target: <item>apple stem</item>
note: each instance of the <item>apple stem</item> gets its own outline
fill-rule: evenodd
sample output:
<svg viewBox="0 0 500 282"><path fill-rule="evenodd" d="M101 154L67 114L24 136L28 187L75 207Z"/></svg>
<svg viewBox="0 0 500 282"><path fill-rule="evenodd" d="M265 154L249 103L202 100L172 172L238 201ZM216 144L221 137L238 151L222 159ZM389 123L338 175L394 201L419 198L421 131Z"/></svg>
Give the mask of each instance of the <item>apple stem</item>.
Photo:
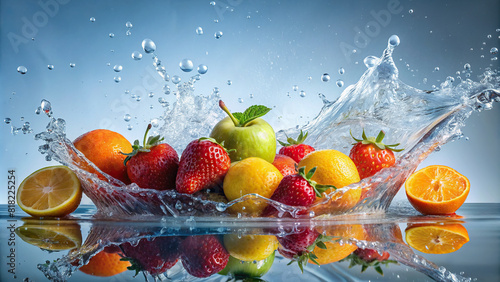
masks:
<svg viewBox="0 0 500 282"><path fill-rule="evenodd" d="M219 105L222 110L228 115L233 122L236 127L240 126L240 125L239 121L235 118L226 106L224 102L221 100L219 100Z"/></svg>
<svg viewBox="0 0 500 282"><path fill-rule="evenodd" d="M147 129L144 136L143 142L143 146L145 147L147 146L146 141L149 130L153 127L152 126L151 124L148 124Z"/></svg>

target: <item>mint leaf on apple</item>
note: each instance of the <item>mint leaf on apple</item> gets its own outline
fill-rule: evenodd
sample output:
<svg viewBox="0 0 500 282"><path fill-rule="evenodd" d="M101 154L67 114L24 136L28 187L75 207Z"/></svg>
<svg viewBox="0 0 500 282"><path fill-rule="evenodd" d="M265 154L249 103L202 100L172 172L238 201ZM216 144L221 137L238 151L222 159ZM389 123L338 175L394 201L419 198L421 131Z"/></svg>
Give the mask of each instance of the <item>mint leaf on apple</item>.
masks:
<svg viewBox="0 0 500 282"><path fill-rule="evenodd" d="M268 113L271 109L265 106L261 105L253 105L246 109L243 113L239 112L237 112L233 113L233 115L238 121L241 126L244 126L251 121L255 119L263 116Z"/></svg>

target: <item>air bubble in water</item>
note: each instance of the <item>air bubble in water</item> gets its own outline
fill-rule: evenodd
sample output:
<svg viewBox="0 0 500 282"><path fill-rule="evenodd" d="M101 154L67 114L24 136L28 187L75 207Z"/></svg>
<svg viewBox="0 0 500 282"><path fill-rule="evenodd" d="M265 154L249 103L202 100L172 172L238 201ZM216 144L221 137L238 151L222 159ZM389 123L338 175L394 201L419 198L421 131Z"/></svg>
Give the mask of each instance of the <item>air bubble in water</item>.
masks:
<svg viewBox="0 0 500 282"><path fill-rule="evenodd" d="M115 78L114 76L114 80L117 84L118 83L121 81L121 77L120 76L116 76Z"/></svg>
<svg viewBox="0 0 500 282"><path fill-rule="evenodd" d="M115 65L113 68L114 71L117 72L121 72L123 68L121 65Z"/></svg>
<svg viewBox="0 0 500 282"><path fill-rule="evenodd" d="M255 96L253 94L249 94L249 98L253 99L252 98Z"/></svg>
<svg viewBox="0 0 500 282"><path fill-rule="evenodd" d="M202 64L200 64L197 69L198 73L200 74L204 74L208 71L208 67L206 65Z"/></svg>
<svg viewBox="0 0 500 282"><path fill-rule="evenodd" d="M215 6L216 4L216 2L215 1L211 1L210 4L211 6Z"/></svg>
<svg viewBox="0 0 500 282"><path fill-rule="evenodd" d="M131 57L135 60L141 60L142 58L142 54L140 53L141 52L135 51L131 54Z"/></svg>
<svg viewBox="0 0 500 282"><path fill-rule="evenodd" d="M436 72L440 70L440 68L439 67L435 67L434 70L435 72L436 70Z"/></svg>
<svg viewBox="0 0 500 282"><path fill-rule="evenodd" d="M142 42L142 47L146 53L152 53L156 50L156 46L154 42L150 39L144 39Z"/></svg>
<svg viewBox="0 0 500 282"><path fill-rule="evenodd" d="M47 68L50 70L53 70L54 69L54 65L49 64L48 66L47 64Z"/></svg>
<svg viewBox="0 0 500 282"><path fill-rule="evenodd" d="M337 86L339 87L343 87L344 85L344 81L340 79L339 78L336 82Z"/></svg>
<svg viewBox="0 0 500 282"><path fill-rule="evenodd" d="M238 98L238 102L241 103L245 102L244 101L242 98Z"/></svg>
<svg viewBox="0 0 500 282"><path fill-rule="evenodd" d="M228 80L227 83L227 85L232 85L232 81L230 80Z"/></svg>
<svg viewBox="0 0 500 282"><path fill-rule="evenodd" d="M298 91L299 87L298 89L298 85L294 85L292 89L294 90L292 91Z"/></svg>
<svg viewBox="0 0 500 282"><path fill-rule="evenodd" d="M154 93L152 92L151 91L148 95L148 97L152 98L153 96L154 98Z"/></svg>
<svg viewBox="0 0 500 282"><path fill-rule="evenodd" d="M179 64L181 70L185 72L190 72L192 71L194 66L192 61L188 59L183 59Z"/></svg>
<svg viewBox="0 0 500 282"><path fill-rule="evenodd" d="M468 71L471 70L471 65L468 63L467 62L464 66L464 69ZM456 74L461 74L459 72Z"/></svg>
<svg viewBox="0 0 500 282"><path fill-rule="evenodd" d="M412 9L411 8L408 12L409 14L413 14L414 10Z"/></svg>
<svg viewBox="0 0 500 282"><path fill-rule="evenodd" d="M389 38L388 42L391 46L395 47L399 45L400 44L400 40L398 36L397 35L393 35Z"/></svg>
<svg viewBox="0 0 500 282"><path fill-rule="evenodd" d="M196 34L198 35L202 35L203 34L203 30L202 27L198 27L197 29L196 27Z"/></svg>
<svg viewBox="0 0 500 282"><path fill-rule="evenodd" d="M125 114L124 117L124 121L129 122L131 119L131 115L129 114Z"/></svg>
<svg viewBox="0 0 500 282"><path fill-rule="evenodd" d="M180 77L176 75L175 75L171 78L172 82L172 83L177 84L181 82L181 77Z"/></svg>
<svg viewBox="0 0 500 282"><path fill-rule="evenodd" d="M130 21L127 21L126 24L125 24L128 29L130 29L134 26L133 25Z"/></svg>
<svg viewBox="0 0 500 282"><path fill-rule="evenodd" d="M127 36L130 36L132 34L130 30L127 30L126 33Z"/></svg>
<svg viewBox="0 0 500 282"><path fill-rule="evenodd" d="M498 53L498 48L494 47L490 49L490 53L494 55Z"/></svg>
<svg viewBox="0 0 500 282"><path fill-rule="evenodd" d="M22 74L26 74L27 72L27 68L23 66L18 66L17 71L18 72Z"/></svg>
<svg viewBox="0 0 500 282"><path fill-rule="evenodd" d="M110 33L107 35L111 38L114 38L115 34L114 33Z"/></svg>
<svg viewBox="0 0 500 282"><path fill-rule="evenodd" d="M217 31L214 35L215 38L218 39L222 37L223 36L223 32L221 31Z"/></svg>
<svg viewBox="0 0 500 282"><path fill-rule="evenodd" d="M127 128L128 130L132 130L133 129L133 125L129 124L128 123Z"/></svg>
<svg viewBox="0 0 500 282"><path fill-rule="evenodd" d="M10 124L11 122L11 118L8 118L8 117L4 119L4 121L6 124Z"/></svg>
<svg viewBox="0 0 500 282"><path fill-rule="evenodd" d="M305 97L306 96L306 92L303 90L301 90L300 93L300 97Z"/></svg>
<svg viewBox="0 0 500 282"><path fill-rule="evenodd" d="M488 37L486 38L491 39L492 37L492 35L490 34L486 36Z"/></svg>
<svg viewBox="0 0 500 282"><path fill-rule="evenodd" d="M75 63L71 63L68 65L72 68L73 68L77 65Z"/></svg>
<svg viewBox="0 0 500 282"><path fill-rule="evenodd" d="M91 21L89 22L95 22L96 18L95 20L95 17L91 17L89 20Z"/></svg>
<svg viewBox="0 0 500 282"><path fill-rule="evenodd" d="M376 66L379 63L380 59L378 57L374 56L367 56L363 61L366 67L369 68Z"/></svg>
<svg viewBox="0 0 500 282"><path fill-rule="evenodd" d="M340 67L338 71L339 73L339 74L343 75L345 72L345 70L342 66L341 69Z"/></svg>
<svg viewBox="0 0 500 282"><path fill-rule="evenodd" d="M321 81L328 82L330 79L330 75L328 73L324 73L321 78L323 80Z"/></svg>

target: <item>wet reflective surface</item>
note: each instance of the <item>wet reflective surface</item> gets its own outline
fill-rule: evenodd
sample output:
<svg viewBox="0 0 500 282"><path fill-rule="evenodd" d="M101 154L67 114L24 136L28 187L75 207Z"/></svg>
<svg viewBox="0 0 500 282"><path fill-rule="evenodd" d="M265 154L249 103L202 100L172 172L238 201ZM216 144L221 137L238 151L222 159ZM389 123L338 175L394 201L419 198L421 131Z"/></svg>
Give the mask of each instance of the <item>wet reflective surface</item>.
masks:
<svg viewBox="0 0 500 282"><path fill-rule="evenodd" d="M36 219L28 217L17 208L11 218L6 205L2 207L1 221L2 235L2 266L1 281L44 281L48 280L87 281L142 281L146 280L219 281L246 279L273 281L376 280L387 281L439 280L452 281L497 281L500 277L500 256L500 204L465 204L455 216L441 217L422 216L405 203L394 203L387 213L356 216L340 216L319 220L210 218L196 217L152 217L126 221L113 221L94 218L94 206L82 206L68 219ZM136 270L125 270L132 265ZM303 274L298 263L303 264Z"/></svg>

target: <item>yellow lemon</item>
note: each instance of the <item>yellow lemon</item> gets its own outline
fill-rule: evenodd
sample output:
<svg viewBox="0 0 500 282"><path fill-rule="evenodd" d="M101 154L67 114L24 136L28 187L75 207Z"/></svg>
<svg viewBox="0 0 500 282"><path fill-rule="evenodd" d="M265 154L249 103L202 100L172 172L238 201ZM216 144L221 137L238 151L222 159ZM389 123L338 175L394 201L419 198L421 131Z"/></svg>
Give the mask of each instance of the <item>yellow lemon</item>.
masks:
<svg viewBox="0 0 500 282"><path fill-rule="evenodd" d="M299 162L298 167L305 167L307 172L314 167L318 167L312 179L319 184L330 185L340 188L361 181L356 167L353 161L346 155L336 150L320 150L310 153ZM327 204L315 206L313 209L317 215L328 213L334 213L350 209L356 205L360 198L361 194L361 189L352 189L343 193L339 193L333 196L331 200ZM333 192L330 188L326 193ZM322 200L317 197L316 201Z"/></svg>
<svg viewBox="0 0 500 282"><path fill-rule="evenodd" d="M253 193L258 194L263 197L270 198L276 189L283 177L279 170L270 163L258 157L251 157L242 160L230 167L224 179L223 186L224 194L229 201L237 199L245 195ZM267 203L257 198L253 198L235 204L228 209L234 213L239 212L257 216L265 209Z"/></svg>
<svg viewBox="0 0 500 282"><path fill-rule="evenodd" d="M66 166L51 166L36 171L23 180L19 187L17 197L17 201L20 208L31 216L40 217L62 217L67 215L76 210L80 203L82 195L82 190L80 182L75 173Z"/></svg>
<svg viewBox="0 0 500 282"><path fill-rule="evenodd" d="M278 241L274 235L249 235L239 236L236 234L226 234L223 239L224 245L231 256L243 261L260 261L265 259L271 255L278 247Z"/></svg>

